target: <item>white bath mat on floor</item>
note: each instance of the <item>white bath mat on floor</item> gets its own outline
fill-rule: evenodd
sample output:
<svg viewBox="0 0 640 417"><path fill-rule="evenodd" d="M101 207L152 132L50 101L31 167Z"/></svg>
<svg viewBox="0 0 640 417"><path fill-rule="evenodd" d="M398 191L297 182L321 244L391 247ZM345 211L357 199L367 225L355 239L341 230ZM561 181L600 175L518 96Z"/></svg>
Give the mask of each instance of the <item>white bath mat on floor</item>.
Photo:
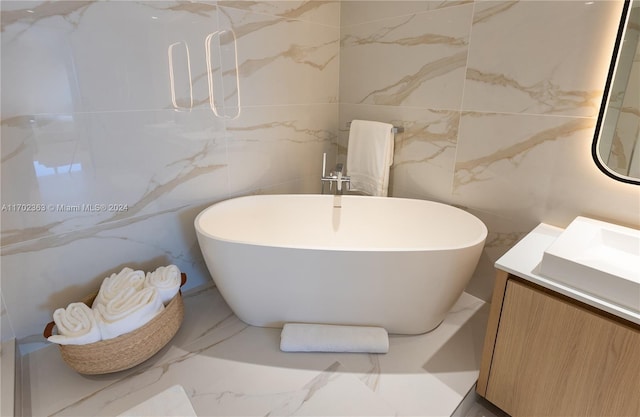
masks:
<svg viewBox="0 0 640 417"><path fill-rule="evenodd" d="M283 352L342 352L365 353L387 353L389 349L388 331L381 327L334 325L302 323L285 323L282 330L280 347Z"/></svg>
<svg viewBox="0 0 640 417"><path fill-rule="evenodd" d="M150 416L159 417L197 417L188 396L181 385L175 385L171 387L119 415L119 417L146 417Z"/></svg>

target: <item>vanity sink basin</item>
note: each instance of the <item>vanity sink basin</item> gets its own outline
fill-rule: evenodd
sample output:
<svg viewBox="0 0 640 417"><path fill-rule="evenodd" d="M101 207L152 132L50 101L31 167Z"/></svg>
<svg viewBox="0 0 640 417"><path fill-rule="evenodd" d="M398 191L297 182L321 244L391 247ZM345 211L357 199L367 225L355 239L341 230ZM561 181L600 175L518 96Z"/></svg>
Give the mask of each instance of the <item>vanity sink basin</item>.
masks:
<svg viewBox="0 0 640 417"><path fill-rule="evenodd" d="M558 282L634 311L640 313L640 230L633 229L583 217L577 217L544 252L540 267L540 274Z"/></svg>

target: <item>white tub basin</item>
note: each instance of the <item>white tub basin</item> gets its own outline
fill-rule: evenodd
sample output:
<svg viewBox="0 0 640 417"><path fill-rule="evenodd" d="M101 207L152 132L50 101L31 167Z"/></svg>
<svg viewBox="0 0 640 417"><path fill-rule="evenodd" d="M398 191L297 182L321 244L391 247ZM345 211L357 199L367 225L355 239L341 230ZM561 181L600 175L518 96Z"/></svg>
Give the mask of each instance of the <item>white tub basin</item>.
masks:
<svg viewBox="0 0 640 417"><path fill-rule="evenodd" d="M561 234L544 253L540 267L541 275L640 313L640 230L633 229L583 217L577 217Z"/></svg>

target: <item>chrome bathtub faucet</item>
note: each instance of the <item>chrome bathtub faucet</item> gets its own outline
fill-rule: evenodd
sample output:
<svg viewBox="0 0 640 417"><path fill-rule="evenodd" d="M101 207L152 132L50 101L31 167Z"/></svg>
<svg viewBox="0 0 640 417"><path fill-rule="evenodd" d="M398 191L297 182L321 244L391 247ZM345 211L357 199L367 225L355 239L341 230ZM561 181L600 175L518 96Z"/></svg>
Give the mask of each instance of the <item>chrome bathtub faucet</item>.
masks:
<svg viewBox="0 0 640 417"><path fill-rule="evenodd" d="M323 153L322 175L321 178L322 189L321 193L324 194L324 187L325 183L329 183L329 190L332 191L334 182L336 185L336 193L342 194L343 188L343 184L346 184L348 190L350 190L350 177L342 174L343 164L339 162L336 166L335 171L329 173L329 175L326 175L326 153Z"/></svg>

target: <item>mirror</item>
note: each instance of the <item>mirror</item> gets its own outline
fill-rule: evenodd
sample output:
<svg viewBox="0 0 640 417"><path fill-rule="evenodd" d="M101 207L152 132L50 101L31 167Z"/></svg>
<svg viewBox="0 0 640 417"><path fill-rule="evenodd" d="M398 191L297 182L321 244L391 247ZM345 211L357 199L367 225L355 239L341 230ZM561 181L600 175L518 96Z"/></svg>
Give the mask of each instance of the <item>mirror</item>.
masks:
<svg viewBox="0 0 640 417"><path fill-rule="evenodd" d="M640 184L640 41L640 0L625 0L621 19L597 124L592 149L593 158L600 169L608 176L627 183Z"/></svg>

